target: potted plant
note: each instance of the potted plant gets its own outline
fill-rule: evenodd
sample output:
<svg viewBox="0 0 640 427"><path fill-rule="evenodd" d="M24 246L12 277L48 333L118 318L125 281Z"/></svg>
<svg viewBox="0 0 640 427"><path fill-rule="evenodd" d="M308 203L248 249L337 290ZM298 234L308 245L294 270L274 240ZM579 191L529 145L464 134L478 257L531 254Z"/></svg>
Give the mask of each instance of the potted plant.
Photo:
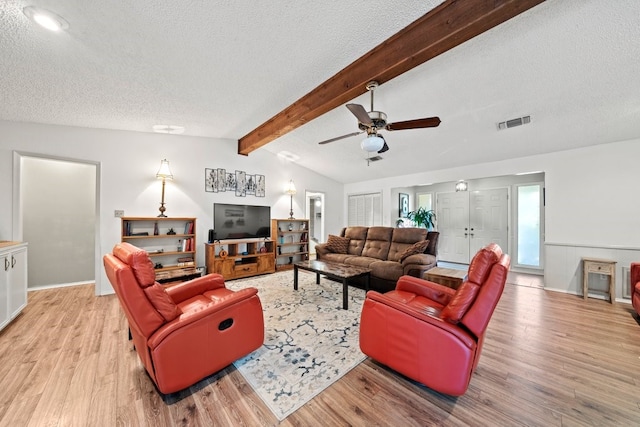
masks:
<svg viewBox="0 0 640 427"><path fill-rule="evenodd" d="M423 207L419 207L417 210L409 212L407 215L407 218L414 222L417 227L423 227L428 230L432 230L435 226L436 216L434 210L428 210Z"/></svg>

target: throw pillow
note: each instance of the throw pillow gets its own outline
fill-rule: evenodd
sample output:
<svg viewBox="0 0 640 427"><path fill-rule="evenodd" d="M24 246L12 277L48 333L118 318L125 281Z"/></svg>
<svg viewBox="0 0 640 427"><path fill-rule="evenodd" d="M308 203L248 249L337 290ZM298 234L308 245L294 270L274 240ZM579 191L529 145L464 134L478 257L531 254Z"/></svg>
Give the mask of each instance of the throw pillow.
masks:
<svg viewBox="0 0 640 427"><path fill-rule="evenodd" d="M173 301L162 286L156 282L152 285L144 289L146 296L155 308L168 323L173 320L181 314L181 310Z"/></svg>
<svg viewBox="0 0 640 427"><path fill-rule="evenodd" d="M400 254L399 261L402 263L404 259L412 255L417 254L424 253L429 244L429 240L423 240L415 243L407 248Z"/></svg>
<svg viewBox="0 0 640 427"><path fill-rule="evenodd" d="M329 235L327 241L326 248L331 252L341 254L347 254L349 246L350 240L349 238L342 237L333 235Z"/></svg>
<svg viewBox="0 0 640 427"><path fill-rule="evenodd" d="M441 317L450 323L457 324L466 313L469 308L474 301L480 289L479 285L466 281L458 288L456 293L445 308L441 311Z"/></svg>

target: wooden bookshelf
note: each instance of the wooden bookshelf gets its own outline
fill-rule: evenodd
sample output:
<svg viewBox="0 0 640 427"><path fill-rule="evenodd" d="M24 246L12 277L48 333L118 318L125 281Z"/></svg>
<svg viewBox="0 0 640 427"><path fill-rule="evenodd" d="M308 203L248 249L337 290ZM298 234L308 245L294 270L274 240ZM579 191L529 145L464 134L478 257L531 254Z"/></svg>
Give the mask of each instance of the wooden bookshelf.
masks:
<svg viewBox="0 0 640 427"><path fill-rule="evenodd" d="M295 262L309 259L309 219L272 219L272 226L271 235L275 242L275 265L276 271L292 269Z"/></svg>
<svg viewBox="0 0 640 427"><path fill-rule="evenodd" d="M154 265L156 274L156 281L163 283L185 280L200 276L196 268L196 218L185 217L173 218L143 217L122 217L121 241L129 243L147 251Z"/></svg>

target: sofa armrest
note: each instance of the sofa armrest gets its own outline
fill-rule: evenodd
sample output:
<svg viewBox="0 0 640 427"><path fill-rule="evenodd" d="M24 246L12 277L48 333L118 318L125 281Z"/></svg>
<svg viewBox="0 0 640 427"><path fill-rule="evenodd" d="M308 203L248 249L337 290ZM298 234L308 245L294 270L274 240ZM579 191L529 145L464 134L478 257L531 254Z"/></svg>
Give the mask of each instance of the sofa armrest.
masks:
<svg viewBox="0 0 640 427"><path fill-rule="evenodd" d="M225 284L223 276L219 274L210 274L200 277L166 288L167 293L175 303L179 303L195 296L200 295L207 291L223 287L225 287Z"/></svg>
<svg viewBox="0 0 640 427"><path fill-rule="evenodd" d="M457 338L469 348L471 348L477 343L469 333L458 326L450 323L440 318L418 310L413 307L374 291L369 291L367 294L363 311L367 309L371 309L371 301L382 304L390 309L399 311L434 327L444 330Z"/></svg>
<svg viewBox="0 0 640 427"><path fill-rule="evenodd" d="M325 255L330 252L327 247L327 243L323 243L315 245L316 257L316 259L321 259L323 255Z"/></svg>
<svg viewBox="0 0 640 427"><path fill-rule="evenodd" d="M412 264L421 265L431 265L436 263L436 259L433 255L423 253L419 254L414 254L407 257L402 261L402 265L405 266Z"/></svg>
<svg viewBox="0 0 640 427"><path fill-rule="evenodd" d="M240 304L253 298L257 299L260 306L261 307L256 288L245 288L232 293L218 300L210 302L205 308L188 312L182 314L172 321L166 324L153 334L148 340L148 345L150 349L154 349L170 334L178 330L207 317L212 316L221 311L236 304ZM262 310L260 307L260 312L262 315Z"/></svg>
<svg viewBox="0 0 640 427"><path fill-rule="evenodd" d="M404 275L400 277L396 285L396 290L410 292L419 295L446 306L457 291L450 288L433 282L411 276Z"/></svg>

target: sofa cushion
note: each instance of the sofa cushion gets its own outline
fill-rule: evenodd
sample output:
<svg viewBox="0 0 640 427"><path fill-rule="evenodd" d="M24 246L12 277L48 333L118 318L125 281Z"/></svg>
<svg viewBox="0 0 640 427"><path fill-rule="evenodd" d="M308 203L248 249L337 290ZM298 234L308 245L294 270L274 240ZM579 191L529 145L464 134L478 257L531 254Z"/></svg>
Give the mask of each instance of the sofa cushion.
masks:
<svg viewBox="0 0 640 427"><path fill-rule="evenodd" d="M444 309L442 310L441 317L451 323L457 324L473 303L480 289L479 285L465 280L458 289L453 297Z"/></svg>
<svg viewBox="0 0 640 427"><path fill-rule="evenodd" d="M350 258L354 258L355 256L347 254L340 254L329 252L322 256L322 261L326 261L342 263L346 263L346 260Z"/></svg>
<svg viewBox="0 0 640 427"><path fill-rule="evenodd" d="M419 241L408 247L399 255L399 262L403 263L402 262L411 255L424 253L424 252L428 246L429 242L428 240Z"/></svg>
<svg viewBox="0 0 640 427"><path fill-rule="evenodd" d="M349 238L332 235L330 234L326 243L326 247L330 252L340 254L347 254L348 252L350 239Z"/></svg>
<svg viewBox="0 0 640 427"><path fill-rule="evenodd" d="M165 289L158 283L154 283L154 284L144 289L146 296L155 308L168 323L173 320L181 314L181 311L168 294L167 294Z"/></svg>
<svg viewBox="0 0 640 427"><path fill-rule="evenodd" d="M366 239L367 235L368 227L358 226L353 227L347 227L344 232L344 237L349 238L350 240L348 253L351 255L355 255L357 256L361 255Z"/></svg>
<svg viewBox="0 0 640 427"><path fill-rule="evenodd" d="M377 260L369 265L369 268L371 268L371 275L383 279L393 281L397 281L399 277L403 275L403 267L400 263L393 261L387 261Z"/></svg>
<svg viewBox="0 0 640 427"><path fill-rule="evenodd" d="M400 256L405 250L416 242L425 240L427 234L427 230L423 228L412 228L394 228L387 260L400 262Z"/></svg>
<svg viewBox="0 0 640 427"><path fill-rule="evenodd" d="M369 268L372 263L381 261L376 258L367 257L361 256L353 256L346 259L345 259L344 263L346 264Z"/></svg>
<svg viewBox="0 0 640 427"><path fill-rule="evenodd" d="M390 247L393 228L389 227L370 227L367 233L366 241L361 255L368 257L386 260Z"/></svg>

